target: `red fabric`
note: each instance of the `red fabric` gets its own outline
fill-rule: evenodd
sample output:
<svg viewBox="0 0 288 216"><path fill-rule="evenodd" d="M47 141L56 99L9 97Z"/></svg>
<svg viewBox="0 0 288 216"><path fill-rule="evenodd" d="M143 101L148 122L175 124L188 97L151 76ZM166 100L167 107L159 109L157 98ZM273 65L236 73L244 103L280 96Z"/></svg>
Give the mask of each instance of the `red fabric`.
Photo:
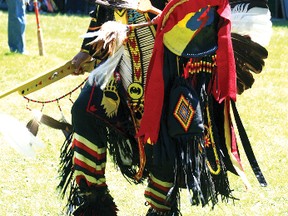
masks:
<svg viewBox="0 0 288 216"><path fill-rule="evenodd" d="M217 81L214 86L213 94L216 100L220 103L225 99L229 98L236 101L237 86L236 85L236 69L233 49L231 37L231 23L229 19L231 14L230 6L227 2L226 6L219 7L217 11L219 15L223 18L223 22L220 27L218 33L218 48L216 52L217 58L216 56L217 69L216 73Z"/></svg>
<svg viewBox="0 0 288 216"><path fill-rule="evenodd" d="M149 137L152 143L156 143L157 142L160 125L160 121L163 103L164 95L163 66L163 56L164 51L163 38L163 33L170 31L173 26L179 21L183 19L186 14L199 11L199 9L204 8L208 5L213 6L219 6L217 12L223 19L219 30L218 37L217 63L218 67L217 74L217 79L213 87L213 96L220 102L227 98L236 99L236 78L235 65L232 45L230 31L230 7L227 0L189 0L185 1L177 0L171 0L166 6L157 21L158 25L153 52L147 73L147 80L145 94L145 110L137 137L143 138L145 143ZM163 20L167 14L171 12L173 10L163 27Z"/></svg>

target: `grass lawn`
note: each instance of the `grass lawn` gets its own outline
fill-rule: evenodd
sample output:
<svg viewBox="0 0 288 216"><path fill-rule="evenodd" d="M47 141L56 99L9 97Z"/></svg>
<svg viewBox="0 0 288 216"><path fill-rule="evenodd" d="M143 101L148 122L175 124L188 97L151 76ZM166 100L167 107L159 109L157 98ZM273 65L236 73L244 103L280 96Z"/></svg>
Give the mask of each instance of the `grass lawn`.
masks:
<svg viewBox="0 0 288 216"><path fill-rule="evenodd" d="M213 211L208 207L191 207L188 201L186 191L182 190L181 209L183 216L194 215L250 215L288 215L288 184L287 180L288 168L287 164L288 146L288 131L287 127L288 115L287 109L288 101L288 21L273 21L274 31L270 45L268 46L269 54L264 71L255 77L256 81L252 88L238 97L238 108L260 166L268 183L267 187L260 187L251 169L240 145L240 149L245 170L252 187L248 192L239 178L229 174L234 195L241 201L225 203L220 202ZM56 189L58 183L57 174L60 148L64 140L63 133L41 124L37 137L45 143L45 148L37 150L36 158L27 158L12 149L0 134L1 155L0 160L0 209L1 215L14 216L24 216L63 215L62 210L65 204L58 196ZM41 15L40 20L43 35L45 56L39 56L38 52L36 20L34 14L28 14L27 21L26 39L28 55L10 54L7 43L7 12L0 11L0 60L1 82L0 92L7 90L32 77L62 64L73 57L79 50L81 43L79 36L85 32L89 22L89 16ZM145 185L130 185L109 161L107 171L107 181L112 194L120 210L119 216L144 216L147 210L143 194ZM61 113L56 103L43 104L28 102L16 92L0 100L0 113L6 113L26 123L32 118L32 114L26 107L39 110L57 119L61 118ZM84 80L86 76L73 77L71 76L27 96L32 99L45 101L56 98L70 91ZM58 102L66 119L70 121L71 100L67 97ZM70 95L72 102L77 97L79 90ZM5 121L0 124L7 124Z"/></svg>

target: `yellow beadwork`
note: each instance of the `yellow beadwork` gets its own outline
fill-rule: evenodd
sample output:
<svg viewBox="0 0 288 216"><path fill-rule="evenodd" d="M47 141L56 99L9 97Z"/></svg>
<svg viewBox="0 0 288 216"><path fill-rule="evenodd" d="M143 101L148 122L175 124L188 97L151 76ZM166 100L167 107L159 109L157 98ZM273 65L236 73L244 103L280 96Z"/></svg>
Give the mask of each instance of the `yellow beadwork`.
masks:
<svg viewBox="0 0 288 216"><path fill-rule="evenodd" d="M212 174L217 175L219 174L221 170L219 158L215 144L215 143L212 131L212 127L210 114L208 108L208 106L206 106L207 117L208 121L208 126L206 126L208 132L207 136L209 136L211 141L211 143L213 150L215 158L216 164L217 164L217 168L218 169L214 170L213 169L207 158L206 162L209 169Z"/></svg>

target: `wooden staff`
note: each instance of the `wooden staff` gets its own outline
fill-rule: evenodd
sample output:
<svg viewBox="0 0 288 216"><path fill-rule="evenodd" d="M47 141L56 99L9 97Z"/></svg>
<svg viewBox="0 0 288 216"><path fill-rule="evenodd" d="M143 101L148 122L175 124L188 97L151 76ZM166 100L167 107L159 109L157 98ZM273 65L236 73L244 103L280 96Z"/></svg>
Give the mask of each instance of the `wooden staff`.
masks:
<svg viewBox="0 0 288 216"><path fill-rule="evenodd" d="M36 16L37 31L38 45L39 51L39 55L42 56L44 55L43 40L41 28L40 26L39 15L38 3L37 0L34 0L33 2L35 14Z"/></svg>

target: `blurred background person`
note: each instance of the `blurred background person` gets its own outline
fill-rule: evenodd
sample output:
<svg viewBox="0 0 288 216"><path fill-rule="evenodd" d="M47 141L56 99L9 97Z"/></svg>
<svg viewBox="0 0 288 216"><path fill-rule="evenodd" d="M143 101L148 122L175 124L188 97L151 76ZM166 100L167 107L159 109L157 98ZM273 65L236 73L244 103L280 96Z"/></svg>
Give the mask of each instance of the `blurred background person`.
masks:
<svg viewBox="0 0 288 216"><path fill-rule="evenodd" d="M25 39L26 19L26 1L24 0L6 0L8 8L8 44L11 52L15 52L23 54L27 53L25 49Z"/></svg>

